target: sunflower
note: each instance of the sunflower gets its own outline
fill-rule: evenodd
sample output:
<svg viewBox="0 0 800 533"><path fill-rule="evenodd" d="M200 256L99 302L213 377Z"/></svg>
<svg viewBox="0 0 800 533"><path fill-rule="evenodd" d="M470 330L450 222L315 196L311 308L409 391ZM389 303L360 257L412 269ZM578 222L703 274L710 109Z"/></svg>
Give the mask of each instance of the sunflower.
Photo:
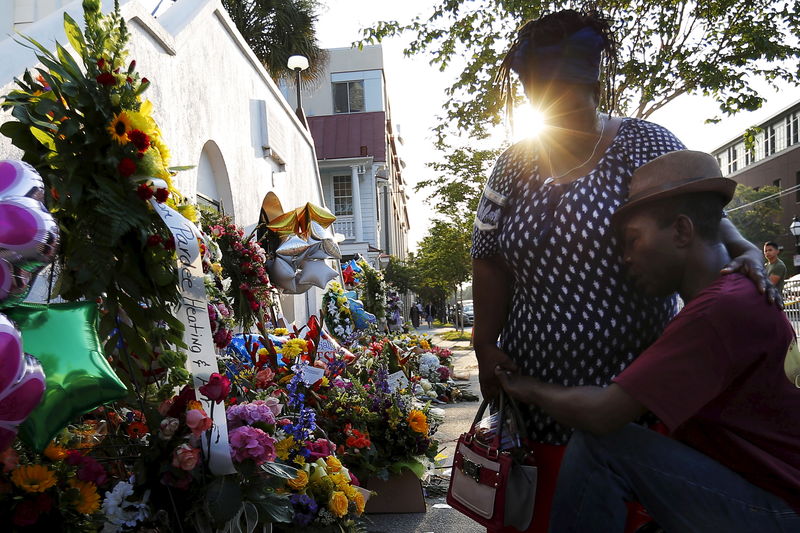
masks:
<svg viewBox="0 0 800 533"><path fill-rule="evenodd" d="M74 507L78 512L89 515L95 513L100 507L100 498L95 484L90 482L82 481L75 479L71 479L68 483L70 487L78 491L78 496L74 503Z"/></svg>
<svg viewBox="0 0 800 533"><path fill-rule="evenodd" d="M45 466L41 465L28 465L17 467L12 473L11 478L13 483L20 488L27 492L43 492L56 484L56 476L54 472Z"/></svg>
<svg viewBox="0 0 800 533"><path fill-rule="evenodd" d="M129 141L127 133L132 130L133 126L130 119L124 110L117 115L116 114L107 128L108 133L109 133L114 141L121 145L127 144Z"/></svg>

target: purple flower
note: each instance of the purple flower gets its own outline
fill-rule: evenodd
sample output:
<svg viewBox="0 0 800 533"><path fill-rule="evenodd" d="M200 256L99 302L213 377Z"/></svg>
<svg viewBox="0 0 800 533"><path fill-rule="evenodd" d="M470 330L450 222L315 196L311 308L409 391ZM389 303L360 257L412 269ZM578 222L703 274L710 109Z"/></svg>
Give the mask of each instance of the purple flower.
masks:
<svg viewBox="0 0 800 533"><path fill-rule="evenodd" d="M314 499L304 494L293 494L288 498L295 512L293 522L300 527L305 527L311 524L314 520L318 511L318 506Z"/></svg>
<svg viewBox="0 0 800 533"><path fill-rule="evenodd" d="M252 402L239 404L228 407L226 412L228 421L233 428L245 425L252 425L259 422L271 425L276 423L275 415L271 406L268 402L261 400L256 400Z"/></svg>
<svg viewBox="0 0 800 533"><path fill-rule="evenodd" d="M248 426L243 426L234 429L229 432L229 437L232 457L237 462L242 462L248 459L252 459L257 464L273 461L276 456L274 446L275 440L260 429Z"/></svg>

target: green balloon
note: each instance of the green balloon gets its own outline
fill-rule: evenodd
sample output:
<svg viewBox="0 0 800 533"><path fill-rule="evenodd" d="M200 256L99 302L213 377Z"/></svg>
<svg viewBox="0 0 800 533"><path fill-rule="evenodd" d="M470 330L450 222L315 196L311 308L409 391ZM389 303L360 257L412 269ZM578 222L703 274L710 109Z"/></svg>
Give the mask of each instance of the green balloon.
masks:
<svg viewBox="0 0 800 533"><path fill-rule="evenodd" d="M40 361L46 377L46 389L42 401L19 427L19 439L41 453L55 436L75 418L101 405L125 397L129 391L112 369L105 357L96 330L98 314L97 304L93 302L71 302L45 305L23 303L5 312L17 325L22 334L24 351L34 356Z"/></svg>

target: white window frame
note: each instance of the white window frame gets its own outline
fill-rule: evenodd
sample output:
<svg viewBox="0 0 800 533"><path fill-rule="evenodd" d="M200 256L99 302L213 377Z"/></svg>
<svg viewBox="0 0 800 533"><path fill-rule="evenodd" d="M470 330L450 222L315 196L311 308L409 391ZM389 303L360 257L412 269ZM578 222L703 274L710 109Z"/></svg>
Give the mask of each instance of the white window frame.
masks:
<svg viewBox="0 0 800 533"><path fill-rule="evenodd" d="M334 114L343 114L360 113L366 111L366 87L365 80L361 79L362 80L337 81L332 83L333 110ZM335 89L337 85L343 85L346 87L347 95L347 111L336 111L336 104ZM361 84L362 102L362 108L358 110L352 110L351 88L351 84Z"/></svg>
<svg viewBox="0 0 800 533"><path fill-rule="evenodd" d="M352 179L352 175L334 175L332 179L333 196L332 194L333 202L334 215L339 216L353 216L353 202ZM350 207L349 212L345 212L344 210L340 211L337 204L337 200L342 199L349 199L350 203ZM336 194L341 192L341 188L337 190L337 183L342 186L346 185L347 190L349 190L349 196L345 194Z"/></svg>

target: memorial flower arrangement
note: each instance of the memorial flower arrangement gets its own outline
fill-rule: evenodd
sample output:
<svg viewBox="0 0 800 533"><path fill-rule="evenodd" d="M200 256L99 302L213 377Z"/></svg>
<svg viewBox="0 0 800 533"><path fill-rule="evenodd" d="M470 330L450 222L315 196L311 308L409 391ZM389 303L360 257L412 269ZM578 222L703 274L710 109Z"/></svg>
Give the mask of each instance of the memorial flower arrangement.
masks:
<svg viewBox="0 0 800 533"><path fill-rule="evenodd" d="M226 293L232 304L233 310L242 330L246 331L262 320L265 309L272 303L273 291L266 269L266 253L253 235L245 236L244 230L235 224L229 217L208 209L203 209L201 219L202 229L221 250L222 277L228 279Z"/></svg>
<svg viewBox="0 0 800 533"><path fill-rule="evenodd" d="M366 311L373 314L379 320L387 318L387 285L381 272L373 267L362 257L357 260L357 265L361 268L362 272L357 289Z"/></svg>
<svg viewBox="0 0 800 533"><path fill-rule="evenodd" d="M344 339L353 335L354 331L354 324L347 298L341 285L336 280L329 283L323 297L323 307L324 317L323 321L328 331L339 339Z"/></svg>
<svg viewBox="0 0 800 533"><path fill-rule="evenodd" d="M168 350L168 345L182 347L182 324L172 316L171 307L178 299L174 241L150 203L150 199L169 205L190 219L197 219L194 207L186 204L170 180L179 167L170 167L169 149L155 119L152 104L143 97L151 82L137 72L136 60L129 58L126 48L130 35L117 6L111 14L101 15L99 0L84 0L85 31L65 13L64 29L75 56L57 42L55 54L29 37L21 37L35 52L43 67L25 73L2 102L3 109L10 109L13 119L3 124L0 131L25 153L23 158L37 169L50 193L45 202L59 225L61 237L58 274L53 284L53 294L68 300L103 300L104 314L98 328L109 356L133 372L120 375L133 392L132 380L144 380L144 374L161 365L156 358ZM136 361L130 360L130 353L136 353Z"/></svg>

